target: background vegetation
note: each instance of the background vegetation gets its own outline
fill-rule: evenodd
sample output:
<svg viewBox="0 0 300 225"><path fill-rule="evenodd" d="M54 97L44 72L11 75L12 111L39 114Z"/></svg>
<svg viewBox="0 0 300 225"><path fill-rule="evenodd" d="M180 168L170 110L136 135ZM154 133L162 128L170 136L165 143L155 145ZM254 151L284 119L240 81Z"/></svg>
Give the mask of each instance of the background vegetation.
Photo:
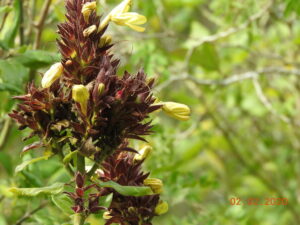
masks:
<svg viewBox="0 0 300 225"><path fill-rule="evenodd" d="M154 224L175 225L251 225L255 224L270 225L300 225L300 130L300 72L299 68L300 56L300 2L296 0L166 0L141 1L135 0L134 8L148 17L147 31L140 34L123 27L111 26L109 31L114 37L115 44L113 51L122 61L120 72L126 69L133 73L142 67L151 77L157 77L157 96L162 99L183 102L192 108L192 119L184 123L177 122L158 113L154 119L156 133L150 141L155 149L147 164L153 176L162 179L165 185L163 197L170 205L169 213L156 220ZM13 172L21 162L39 154L38 150L21 156L20 152L25 145L21 138L28 134L27 130L20 132L7 115L15 106L12 96L24 93L28 81L40 82L40 74L59 59L56 47L56 24L64 20L64 0L0 0L0 204L0 225L17 224L62 224L67 218L51 201L42 202L38 199L15 198L7 190L8 186L35 187L69 179L66 172L55 159L39 162L18 173ZM288 197L288 206L231 206L228 200L232 197L264 199L268 197ZM100 12L111 9L119 1L101 0ZM91 225L104 224L100 219L90 218Z"/></svg>

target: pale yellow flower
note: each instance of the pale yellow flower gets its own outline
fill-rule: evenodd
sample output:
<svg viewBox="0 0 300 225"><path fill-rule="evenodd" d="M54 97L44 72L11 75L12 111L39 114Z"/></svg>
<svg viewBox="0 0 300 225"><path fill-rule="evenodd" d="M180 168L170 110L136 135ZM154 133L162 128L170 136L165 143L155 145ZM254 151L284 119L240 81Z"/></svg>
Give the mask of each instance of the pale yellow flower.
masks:
<svg viewBox="0 0 300 225"><path fill-rule="evenodd" d="M147 158L150 154L152 150L152 147L150 145L146 145L141 149L139 150L139 154L136 154L134 158L135 161L141 161Z"/></svg>
<svg viewBox="0 0 300 225"><path fill-rule="evenodd" d="M163 190L163 183L160 179L154 178L149 178L145 179L143 183L144 183L145 186L149 186L155 194L160 194Z"/></svg>
<svg viewBox="0 0 300 225"><path fill-rule="evenodd" d="M87 23L89 18L89 17L91 14L96 8L96 1L92 1L94 2L88 2L83 5L82 10L83 11L81 11L84 17L84 19Z"/></svg>
<svg viewBox="0 0 300 225"><path fill-rule="evenodd" d="M55 63L55 64L51 66L49 70L45 73L42 79L41 84L43 88L49 88L63 73L64 69L62 64L60 63Z"/></svg>
<svg viewBox="0 0 300 225"><path fill-rule="evenodd" d="M127 13L118 14L116 15L111 17L111 21L112 21L119 25L123 26L127 26L134 30L135 30L139 32L144 32L145 30L145 28L137 25L140 25L144 24L147 22L147 18L144 16L134 12L129 12Z"/></svg>
<svg viewBox="0 0 300 225"><path fill-rule="evenodd" d="M170 116L176 119L184 121L188 120L190 117L190 108L186 105L180 103L172 102L162 102L163 106L162 108L165 113Z"/></svg>
<svg viewBox="0 0 300 225"><path fill-rule="evenodd" d="M132 4L132 0L125 0L123 1L117 6L112 10L110 14L114 15L119 14L120 14L124 13L129 12L130 8Z"/></svg>
<svg viewBox="0 0 300 225"><path fill-rule="evenodd" d="M121 3L110 12L104 19L101 23L99 27L98 32L99 32L105 27L109 24L110 21L122 26L127 26L139 32L142 32L146 29L138 25L146 24L145 23L147 22L147 18L144 16L137 13L131 12L129 12L132 1L130 0L125 0Z"/></svg>
<svg viewBox="0 0 300 225"><path fill-rule="evenodd" d="M98 91L100 97L103 93L105 89L105 85L102 83L101 82L98 86Z"/></svg>
<svg viewBox="0 0 300 225"><path fill-rule="evenodd" d="M155 210L155 214L160 215L164 214L168 211L169 207L168 208L168 203L164 201L160 201L158 205L156 206Z"/></svg>
<svg viewBox="0 0 300 225"><path fill-rule="evenodd" d="M74 101L80 104L81 108L82 111L85 116L87 113L87 105L90 95L88 89L83 85L74 85L72 89L72 97Z"/></svg>
<svg viewBox="0 0 300 225"><path fill-rule="evenodd" d="M102 37L101 38L99 42L99 47L102 47L108 45L112 42L112 37L110 35L106 35Z"/></svg>
<svg viewBox="0 0 300 225"><path fill-rule="evenodd" d="M109 214L111 213L107 211L103 213L103 219L104 219L108 220L112 218L113 217Z"/></svg>
<svg viewBox="0 0 300 225"><path fill-rule="evenodd" d="M90 26L83 31L83 36L86 37L95 32L97 29L96 25L92 25Z"/></svg>

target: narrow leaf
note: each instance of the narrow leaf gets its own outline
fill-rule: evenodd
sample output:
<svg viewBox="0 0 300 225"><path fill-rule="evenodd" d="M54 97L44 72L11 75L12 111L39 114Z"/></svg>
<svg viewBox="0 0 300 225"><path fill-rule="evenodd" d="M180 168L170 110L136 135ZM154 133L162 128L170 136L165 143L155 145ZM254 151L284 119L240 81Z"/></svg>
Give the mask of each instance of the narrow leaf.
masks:
<svg viewBox="0 0 300 225"><path fill-rule="evenodd" d="M123 186L117 183L112 181L107 181L109 182L98 182L98 186L99 185L102 187L112 188L119 193L125 196L139 196L152 195L153 193L150 187L142 186Z"/></svg>
<svg viewBox="0 0 300 225"><path fill-rule="evenodd" d="M52 195L51 200L52 198L53 203L62 211L66 213L68 215L70 215L74 213L72 209L71 208L73 205L73 203L71 199L67 196L63 194L61 195Z"/></svg>
<svg viewBox="0 0 300 225"><path fill-rule="evenodd" d="M63 191L64 185L63 183L56 183L50 186L38 188L21 188L13 187L8 190L16 195L22 196L33 197L41 195L55 195L60 193Z"/></svg>
<svg viewBox="0 0 300 225"><path fill-rule="evenodd" d="M59 56L58 54L53 55L46 51L38 50L28 50L28 51L13 58L23 65L32 69L38 69L43 67L48 66L55 62L60 61Z"/></svg>
<svg viewBox="0 0 300 225"><path fill-rule="evenodd" d="M16 167L15 172L16 173L20 172L21 171L29 165L36 162L43 160L46 160L51 156L47 155L45 156L40 157L25 161Z"/></svg>

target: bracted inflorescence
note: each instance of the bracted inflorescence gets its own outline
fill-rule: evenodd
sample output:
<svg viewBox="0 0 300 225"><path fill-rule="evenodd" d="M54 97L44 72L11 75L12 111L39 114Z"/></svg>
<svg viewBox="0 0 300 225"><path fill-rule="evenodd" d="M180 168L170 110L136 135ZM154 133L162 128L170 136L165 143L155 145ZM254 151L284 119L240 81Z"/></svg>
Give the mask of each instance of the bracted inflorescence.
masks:
<svg viewBox="0 0 300 225"><path fill-rule="evenodd" d="M146 18L136 13L130 12L131 0L125 0L102 19L96 14L96 0L66 0L66 22L58 25L58 32L61 38L57 41L61 56L61 62L55 63L44 75L42 79L42 87L37 87L33 84L28 84L28 94L14 97L21 101L17 109L10 114L20 125L20 129L29 128L33 130L29 138L37 134L41 141L25 147L22 151L26 151L43 146L51 150L52 155L59 154L63 156L77 154L77 158L82 157L87 158L94 161L94 165L90 171L81 168L76 174L77 185L74 193L67 193L75 202L73 209L76 213L85 213L85 217L103 208L97 206L99 197L113 193L113 201L104 216L107 220L107 224L116 223L138 225L149 225L154 216L164 213L167 209L166 203L159 200L159 195L162 189L162 183L159 179L147 178L149 174L144 174L141 170L141 165L149 152L149 146L139 152L128 145L130 139L146 141L144 136L151 134L151 120L148 115L156 110L161 109L174 118L181 120L187 120L190 112L187 106L172 102L158 102L152 93L154 79L148 79L142 70L133 75L127 72L120 76L116 74L120 60L115 59L110 49L113 45L110 35L104 35L110 22L129 27L140 32L144 30L140 25L146 22ZM101 166L104 172L99 174L102 182L113 181L121 185L130 186L149 186L153 191L153 195L138 197L124 196L110 188L100 188L90 179ZM93 193L88 200L92 206L86 208L83 193L79 190L83 189L83 183L78 184L78 178L90 180L92 186L88 186L98 191L100 193ZM74 174L76 163L71 159L65 160Z"/></svg>

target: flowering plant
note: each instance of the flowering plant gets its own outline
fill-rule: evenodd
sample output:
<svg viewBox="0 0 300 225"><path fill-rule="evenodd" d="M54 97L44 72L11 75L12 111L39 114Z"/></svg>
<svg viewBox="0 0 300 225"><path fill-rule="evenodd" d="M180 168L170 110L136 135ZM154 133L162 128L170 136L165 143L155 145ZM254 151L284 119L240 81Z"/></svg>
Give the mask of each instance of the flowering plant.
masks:
<svg viewBox="0 0 300 225"><path fill-rule="evenodd" d="M17 108L9 115L20 124L20 129L29 128L33 131L28 138L35 136L39 137L39 141L25 147L23 153L39 147L45 147L45 156L36 160L46 159L55 155L59 155L68 172L74 177L73 182L69 183L75 190L62 192L63 185L57 185L49 191L49 187L39 189L39 193L62 194L68 195L73 202L71 207L74 213L74 224L84 224L89 215L102 212L107 225L114 223L129 225L150 225L153 217L165 213L168 209L168 204L160 199L163 183L158 179L149 177L149 173L142 172L142 164L152 150L151 146L146 145L140 150L130 147L130 140L134 139L148 143L144 137L151 134L152 122L149 114L161 109L169 115L180 120L188 120L190 111L186 105L170 102L161 102L153 95L154 79L148 79L142 70L133 75L127 72L120 76L116 74L119 60L114 57L110 49L113 45L112 38L105 34L110 22L141 32L145 29L139 25L146 23L146 17L130 11L131 0L125 0L102 19L96 13L96 1L90 0L66 0L66 22L58 25L58 32L61 38L57 42L62 58L47 71L42 78L41 87L37 87L33 84L28 84L28 94L14 97L21 101ZM13 193L26 195L38 190L17 188L12 188ZM99 199L108 197L112 198L108 207L100 205ZM92 166L86 165L88 161Z"/></svg>

